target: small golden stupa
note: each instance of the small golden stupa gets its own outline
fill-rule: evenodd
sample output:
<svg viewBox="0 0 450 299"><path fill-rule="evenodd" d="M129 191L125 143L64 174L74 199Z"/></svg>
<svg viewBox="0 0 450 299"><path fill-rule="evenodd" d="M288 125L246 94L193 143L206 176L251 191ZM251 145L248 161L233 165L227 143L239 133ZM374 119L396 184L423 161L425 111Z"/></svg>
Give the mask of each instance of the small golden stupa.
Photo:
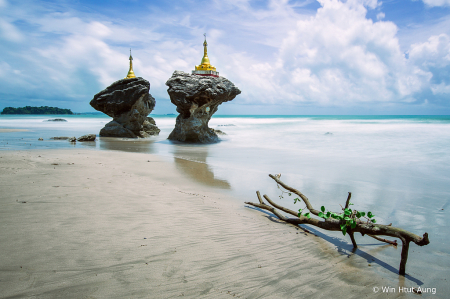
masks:
<svg viewBox="0 0 450 299"><path fill-rule="evenodd" d="M203 44L204 48L204 55L203 57L200 65L195 66L195 70L192 71L192 74L204 76L208 76L219 77L219 72L217 72L215 67L210 64L210 61L207 55L207 48L206 33L203 35L205 36L205 40Z"/></svg>
<svg viewBox="0 0 450 299"><path fill-rule="evenodd" d="M123 79L136 78L135 74L134 74L132 62L133 59L131 53L131 48L130 51L130 56L129 58L130 62L130 66L127 76Z"/></svg>

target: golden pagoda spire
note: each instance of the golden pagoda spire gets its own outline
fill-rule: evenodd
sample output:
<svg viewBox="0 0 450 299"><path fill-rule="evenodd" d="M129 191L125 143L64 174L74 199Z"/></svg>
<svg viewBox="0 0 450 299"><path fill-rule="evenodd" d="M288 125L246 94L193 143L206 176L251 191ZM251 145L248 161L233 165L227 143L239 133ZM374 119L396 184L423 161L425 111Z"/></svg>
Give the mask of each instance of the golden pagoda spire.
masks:
<svg viewBox="0 0 450 299"><path fill-rule="evenodd" d="M215 67L211 65L210 61L207 54L207 47L208 45L206 39L206 33L204 34L205 38L203 45L204 47L204 54L200 65L195 66L195 70L191 72L193 74L205 76L211 76L218 77L219 73L217 72Z"/></svg>
<svg viewBox="0 0 450 299"><path fill-rule="evenodd" d="M204 48L204 55L201 62L201 65L210 65L210 63L209 59L207 55L207 44L208 46L206 39L206 33L204 33L204 35L205 39L203 44Z"/></svg>
<svg viewBox="0 0 450 299"><path fill-rule="evenodd" d="M129 71L127 75L124 79L134 78L136 77L133 70L132 60L133 60L131 53L131 47L130 50L130 56L129 58L130 62L130 66Z"/></svg>

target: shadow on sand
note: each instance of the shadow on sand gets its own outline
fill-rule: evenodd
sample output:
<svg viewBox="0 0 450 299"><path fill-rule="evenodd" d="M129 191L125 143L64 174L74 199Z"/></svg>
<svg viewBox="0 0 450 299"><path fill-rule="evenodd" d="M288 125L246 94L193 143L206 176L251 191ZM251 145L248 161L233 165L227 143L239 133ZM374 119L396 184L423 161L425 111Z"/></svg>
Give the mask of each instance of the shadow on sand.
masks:
<svg viewBox="0 0 450 299"><path fill-rule="evenodd" d="M339 238L333 237L322 233L309 225L300 225L299 227L308 231L312 234L336 246L338 253L350 257L353 255L357 255L363 258L370 264L377 264L387 270L397 275L399 279L399 285L402 287L406 279L420 286L424 283L420 280L407 274L404 276L400 276L398 273L398 269L377 258L371 254L363 250L359 247L355 250L350 242L346 242ZM255 210L259 211L265 214L267 218L271 221L279 223L285 223L280 221L275 215L265 210L260 209L256 207L246 205L246 207ZM365 244L362 246L376 246L378 247L370 250L373 253L379 252L385 249L392 247L392 245L383 245L383 243L374 243L372 244ZM399 255L399 263L400 261L400 253Z"/></svg>

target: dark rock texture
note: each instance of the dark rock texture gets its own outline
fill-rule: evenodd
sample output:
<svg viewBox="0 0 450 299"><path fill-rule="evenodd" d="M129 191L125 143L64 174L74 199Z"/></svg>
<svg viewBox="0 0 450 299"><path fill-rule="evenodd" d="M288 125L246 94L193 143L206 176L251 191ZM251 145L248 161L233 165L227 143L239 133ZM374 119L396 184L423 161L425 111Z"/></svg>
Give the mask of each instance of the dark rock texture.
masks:
<svg viewBox="0 0 450 299"><path fill-rule="evenodd" d="M177 108L178 115L176 121L176 126L167 139L184 142L201 143L211 143L220 141L214 130L208 127L208 123L212 116L218 109L218 107L221 103L233 100L241 91L230 81L223 77L216 77L192 75L179 71L175 71L172 76L166 83L171 101Z"/></svg>
<svg viewBox="0 0 450 299"><path fill-rule="evenodd" d="M87 134L89 135L84 135L78 138L77 141L82 142L91 141L95 141L96 139L96 134Z"/></svg>
<svg viewBox="0 0 450 299"><path fill-rule="evenodd" d="M67 120L65 119L57 118L55 119L49 119L46 121L61 122L67 122Z"/></svg>
<svg viewBox="0 0 450 299"><path fill-rule="evenodd" d="M100 131L100 136L105 137L127 137L131 138L142 137L148 137L152 135L158 135L160 131L152 118L148 116L155 106L155 99L149 94L150 86L150 82L140 77L135 78L123 79L115 82L104 90L95 95L89 104L97 110L103 112L114 119L107 124Z"/></svg>
<svg viewBox="0 0 450 299"><path fill-rule="evenodd" d="M49 139L54 140L67 140L71 137L66 137L62 136L60 137L52 137Z"/></svg>

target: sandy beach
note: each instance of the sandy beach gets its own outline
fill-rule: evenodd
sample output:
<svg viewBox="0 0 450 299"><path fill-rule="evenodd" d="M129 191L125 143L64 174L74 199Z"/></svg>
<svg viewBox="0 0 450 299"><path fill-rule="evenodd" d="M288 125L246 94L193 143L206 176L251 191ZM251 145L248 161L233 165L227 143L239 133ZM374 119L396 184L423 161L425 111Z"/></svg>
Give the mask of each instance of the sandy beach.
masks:
<svg viewBox="0 0 450 299"><path fill-rule="evenodd" d="M155 155L83 149L58 150L1 151L0 280L1 298L173 298L183 296L190 298L281 298L374 297L373 287L387 284L385 280L373 275L364 259L340 254L331 248L321 239L292 226L280 223L269 215L244 206L244 199L230 199L224 194L196 183L176 166Z"/></svg>

